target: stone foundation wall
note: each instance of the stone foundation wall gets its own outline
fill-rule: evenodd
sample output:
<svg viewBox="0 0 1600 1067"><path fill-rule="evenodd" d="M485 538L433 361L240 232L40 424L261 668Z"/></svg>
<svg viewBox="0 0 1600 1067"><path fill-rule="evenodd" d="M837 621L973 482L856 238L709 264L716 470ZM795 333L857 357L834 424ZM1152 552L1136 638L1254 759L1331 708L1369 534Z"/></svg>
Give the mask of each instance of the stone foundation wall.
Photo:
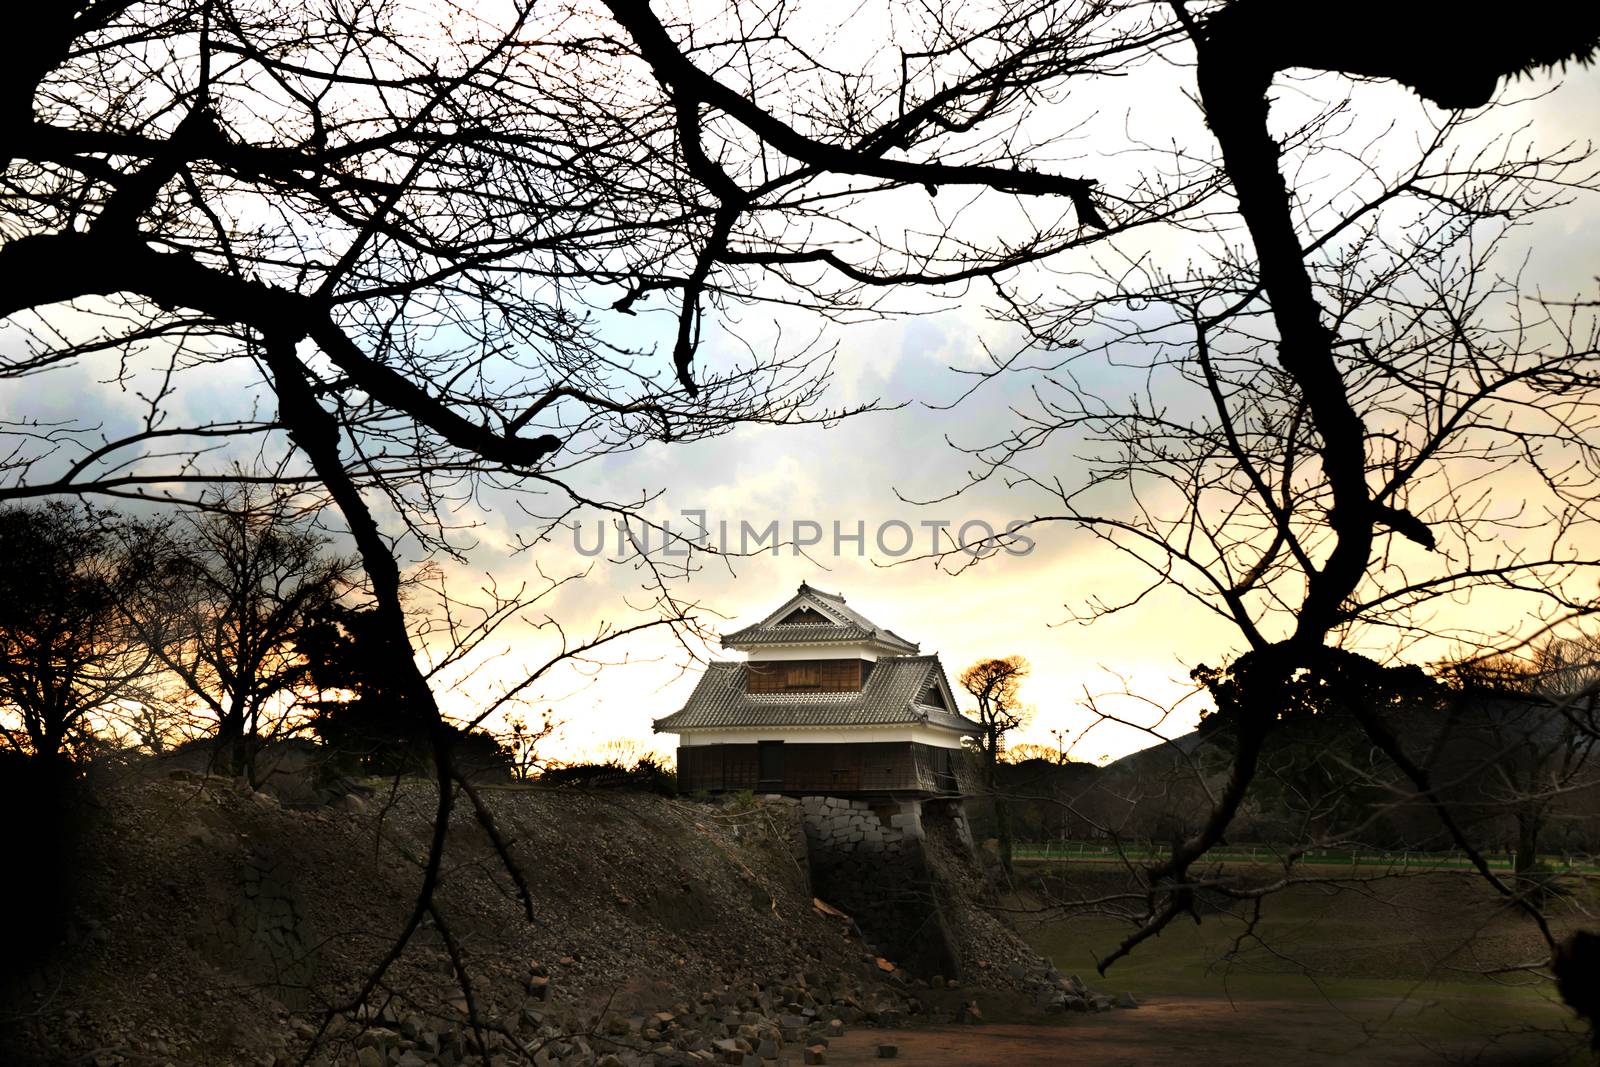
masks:
<svg viewBox="0 0 1600 1067"><path fill-rule="evenodd" d="M976 859L977 851L975 840L973 836L964 801L960 799L942 798L924 801L921 810L925 815L926 819L939 821L948 825L962 848L971 858Z"/></svg>
<svg viewBox="0 0 1600 1067"><path fill-rule="evenodd" d="M307 994L318 968L318 951L315 937L311 935L302 896L289 869L266 846L256 845L244 850L236 899L227 911L202 920L197 939L198 947L216 962L254 980L291 1008L307 1007Z"/></svg>
<svg viewBox="0 0 1600 1067"><path fill-rule="evenodd" d="M955 804L959 811L959 802L895 798L868 799L810 796L801 799L813 892L850 915L877 952L915 974L957 977L960 965L924 850L923 803Z"/></svg>

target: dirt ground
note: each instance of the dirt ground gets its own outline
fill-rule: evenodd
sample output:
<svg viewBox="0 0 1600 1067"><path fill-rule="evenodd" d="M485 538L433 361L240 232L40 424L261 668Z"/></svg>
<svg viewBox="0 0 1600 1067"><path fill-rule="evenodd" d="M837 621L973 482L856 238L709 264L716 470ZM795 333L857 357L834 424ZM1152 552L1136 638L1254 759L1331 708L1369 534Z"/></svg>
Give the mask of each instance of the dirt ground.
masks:
<svg viewBox="0 0 1600 1067"><path fill-rule="evenodd" d="M1499 1067L1593 1063L1569 1035L1519 1034L1487 1047L1481 1039L1441 1039L1429 1044L1396 1045L1392 1039L1350 1037L1346 1028L1330 1027L1330 1005L1295 1001L1254 1000L1231 1005L1223 998L1165 997L1138 1010L1074 1017L1057 1024L1002 1024L931 1028L915 1031L856 1030L832 1041L827 1062L836 1067L860 1067L898 1063L910 1067L1140 1067L1150 1064L1199 1062L1244 1067L1325 1067L1372 1064L1405 1067L1457 1062ZM878 1058L879 1045L895 1044L898 1053L893 1061Z"/></svg>

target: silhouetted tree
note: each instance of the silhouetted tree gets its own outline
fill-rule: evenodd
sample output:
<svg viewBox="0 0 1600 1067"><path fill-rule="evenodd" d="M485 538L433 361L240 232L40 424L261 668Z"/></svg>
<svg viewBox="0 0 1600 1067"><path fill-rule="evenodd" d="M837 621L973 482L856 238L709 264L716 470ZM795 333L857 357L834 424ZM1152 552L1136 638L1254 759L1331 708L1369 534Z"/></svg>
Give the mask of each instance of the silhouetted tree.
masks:
<svg viewBox="0 0 1600 1067"><path fill-rule="evenodd" d="M324 695L306 702L313 715L310 728L331 748L373 773L414 772L427 768L431 725L407 699L406 688L398 683L388 649L379 637L382 622L376 610L327 603L296 636L295 651L307 663L307 682Z"/></svg>
<svg viewBox="0 0 1600 1067"><path fill-rule="evenodd" d="M8 947L0 956L0 979L23 973L57 945L74 905L82 809L81 780L73 758L87 750L99 723L138 701L153 659L122 616L121 603L145 573L122 549L116 515L86 506L58 503L0 507L0 740L0 812L6 820L6 876L0 879L0 906L9 923Z"/></svg>
<svg viewBox="0 0 1600 1067"><path fill-rule="evenodd" d="M500 743L506 754L515 781L526 782L537 776L543 762L539 751L542 744L560 725L552 716L549 708L532 724L524 714L514 714L507 717L507 726L500 736Z"/></svg>
<svg viewBox="0 0 1600 1067"><path fill-rule="evenodd" d="M370 607L353 607L336 602L322 605L296 633L294 649L305 665L305 681L321 695L302 701L312 713L310 727L336 754L336 764L352 765L367 773L385 775L426 773L431 763L435 730L427 718L406 702L406 689L397 683L394 665L377 635L381 633L378 613ZM500 740L485 731L446 723L444 737L452 757L464 774L490 770L510 773L511 761Z"/></svg>
<svg viewBox="0 0 1600 1067"><path fill-rule="evenodd" d="M1596 668L1600 661L1592 638L1551 637L1536 643L1526 655L1507 653L1468 657L1443 664L1438 671L1453 691L1455 710L1475 744L1481 771L1475 780L1483 802L1495 811L1509 811L1515 826L1514 873L1527 877L1537 864L1541 836L1560 800L1598 781L1591 761L1600 738Z"/></svg>
<svg viewBox="0 0 1600 1067"><path fill-rule="evenodd" d="M152 657L122 613L121 604L146 576L136 560L126 554L114 530L119 520L109 512L65 503L0 507L0 734L12 749L52 766L63 765L75 743L120 701L131 694L152 667Z"/></svg>
<svg viewBox="0 0 1600 1067"><path fill-rule="evenodd" d="M294 701L285 699L308 680L309 664L296 646L302 631L352 584L355 561L330 553L328 539L295 515L288 495L245 484L206 500L206 510L182 515L174 522L146 522L134 535L149 563L149 578L126 606L131 620L150 649L216 722L213 765L228 775L254 774L254 756L264 732L262 718L279 701L279 720L290 713Z"/></svg>
<svg viewBox="0 0 1600 1067"><path fill-rule="evenodd" d="M1596 187L1587 150L1563 142L1543 148L1529 131L1505 134L1494 111L1416 111L1417 141L1403 151L1351 151L1333 125L1360 110L1338 77L1320 79L1321 107L1291 122L1272 98L1289 70L1393 79L1450 109L1486 102L1500 77L1594 54L1600 15L1553 4L1501 36L1502 23L1452 17L1441 5L1356 5L1310 33L1289 30L1290 8L1268 2L1176 3L1165 6L1193 64L1197 101L1229 199L1196 226L1181 269L1141 250L1105 264L1078 286L1036 293L1019 284L1005 291L1003 311L1029 336L1029 360L995 360L994 376L1021 362L1047 370L1010 434L975 448L974 482L994 479L1037 495L1039 522L1073 523L1132 559L1149 580L1123 597L1091 599L1083 620L1135 609L1155 593L1184 596L1231 626L1239 646L1227 714L1233 736L1229 768L1170 855L1137 874L1147 902L1128 939L1100 961L1106 968L1187 911L1200 862L1244 809L1284 710L1323 682L1385 761L1497 893L1551 935L1539 910L1495 872L1442 798L1425 762L1369 703L1385 686L1329 649L1346 644L1389 656L1445 635L1435 607L1478 591L1503 590L1522 604L1504 631L1486 637L1471 619L1461 629L1488 644L1522 642L1535 614L1553 622L1591 609L1595 558L1570 546L1595 518L1594 376L1600 326L1584 302L1528 298L1499 264L1517 223L1565 203L1566 189ZM1390 27L1428 26L1442 44L1423 55ZM1166 166L1171 178L1191 174L1196 154L1180 150ZM1053 442L1071 441L1071 474L1048 461ZM1483 545L1523 541L1514 553L1487 559ZM1106 370L1130 387L1108 391ZM1225 870L1204 879L1233 888ZM1526 515L1548 516L1529 532Z"/></svg>
<svg viewBox="0 0 1600 1067"><path fill-rule="evenodd" d="M1006 735L1025 723L1031 711L1020 702L1020 687L1029 670L1026 658L1013 656L978 661L961 672L957 681L977 702L976 718L983 730L977 740L983 783L992 800L1001 861L1008 874L1012 869L1013 838L1008 799L999 787L998 766L1004 752Z"/></svg>
<svg viewBox="0 0 1600 1067"><path fill-rule="evenodd" d="M1209 742L1204 751L1209 770L1232 771L1243 748L1256 748L1256 768L1251 785L1254 837L1293 846L1313 842L1320 846L1371 839L1372 823L1404 788L1403 779L1371 734L1414 737L1420 729L1436 734L1448 708L1445 691L1418 666L1386 666L1360 654L1341 649L1325 649L1312 667L1282 679L1271 665L1261 668L1249 653L1221 669L1199 666L1192 674L1214 700L1215 709L1202 713L1198 733ZM1275 709L1271 729L1264 729L1252 709L1269 701ZM1220 755L1220 769L1210 761Z"/></svg>
<svg viewBox="0 0 1600 1067"><path fill-rule="evenodd" d="M1017 763L1028 761L1042 761L1062 765L1075 762L1067 753L1064 746L1029 743L1006 745L1002 756L1006 762Z"/></svg>

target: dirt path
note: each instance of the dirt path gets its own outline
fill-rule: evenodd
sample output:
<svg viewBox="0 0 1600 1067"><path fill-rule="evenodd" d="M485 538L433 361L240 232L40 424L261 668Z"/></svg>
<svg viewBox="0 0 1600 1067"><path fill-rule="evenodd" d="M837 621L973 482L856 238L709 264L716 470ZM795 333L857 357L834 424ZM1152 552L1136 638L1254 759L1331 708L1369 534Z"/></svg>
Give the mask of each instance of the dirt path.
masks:
<svg viewBox="0 0 1600 1067"><path fill-rule="evenodd" d="M1168 997L1140 1009L1069 1018L1058 1024L996 1024L903 1031L857 1030L831 1042L827 1062L835 1067L858 1067L896 1063L911 1067L1139 1067L1150 1064L1203 1063L1247 1067L1326 1067L1368 1064L1407 1067L1464 1059L1488 1067L1522 1067L1582 1061L1544 1037L1521 1035L1488 1048L1481 1039L1448 1039L1426 1047L1364 1037L1328 1005L1289 1001L1258 1001L1233 1005L1222 999ZM893 1062L878 1058L877 1047L886 1043L896 1044L899 1053Z"/></svg>

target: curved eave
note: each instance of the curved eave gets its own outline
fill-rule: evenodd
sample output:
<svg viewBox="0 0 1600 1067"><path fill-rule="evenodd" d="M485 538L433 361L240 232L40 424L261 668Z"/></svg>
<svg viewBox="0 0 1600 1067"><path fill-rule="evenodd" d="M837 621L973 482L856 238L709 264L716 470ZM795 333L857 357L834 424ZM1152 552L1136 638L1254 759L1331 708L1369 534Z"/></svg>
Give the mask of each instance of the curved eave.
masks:
<svg viewBox="0 0 1600 1067"><path fill-rule="evenodd" d="M657 732L672 733L682 736L708 733L717 734L740 733L757 734L779 732L815 732L820 733L835 732L870 733L906 729L930 729L958 738L968 736L968 731L920 719L863 723L831 723L827 722L809 723L765 723L755 722L732 725L709 725L677 728L657 727Z"/></svg>
<svg viewBox="0 0 1600 1067"><path fill-rule="evenodd" d="M678 713L652 721L653 733L672 733L680 735L710 732L753 732L779 730L851 730L868 731L906 727L928 728L963 737L980 735L982 728L977 724L961 716L963 725L954 724L923 715L899 719L849 723L831 722L797 723L793 722L749 720L730 724L707 724L679 727L668 724Z"/></svg>

